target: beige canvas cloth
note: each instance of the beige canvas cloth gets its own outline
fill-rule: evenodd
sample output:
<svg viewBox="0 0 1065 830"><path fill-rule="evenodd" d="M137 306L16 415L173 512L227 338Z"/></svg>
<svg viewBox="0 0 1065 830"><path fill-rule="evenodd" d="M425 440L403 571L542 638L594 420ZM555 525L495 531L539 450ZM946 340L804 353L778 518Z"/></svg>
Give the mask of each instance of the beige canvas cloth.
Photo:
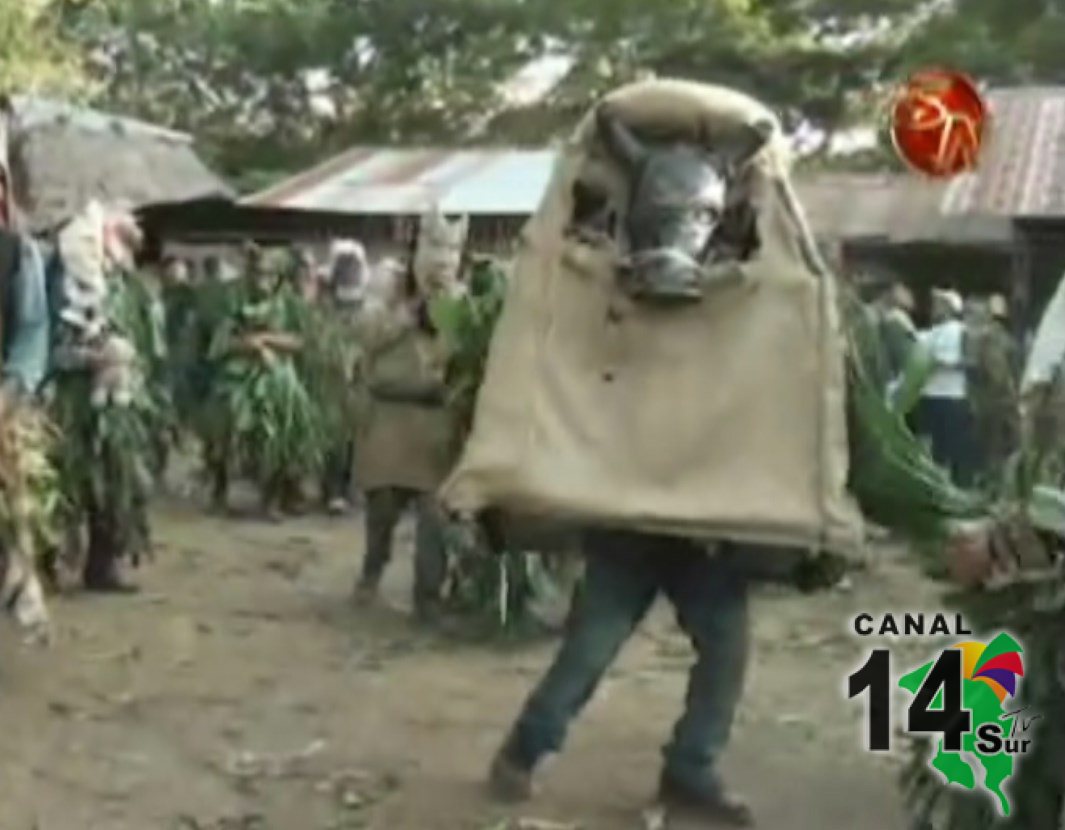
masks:
<svg viewBox="0 0 1065 830"><path fill-rule="evenodd" d="M427 492L436 491L455 462L453 420L445 406L428 406L379 399L371 395L357 441L359 485L366 490L388 487L401 487ZM365 379L371 387L376 383L425 384L442 383L445 359L441 346L435 339L416 330L411 322L385 311L370 311L360 323L360 336L365 349Z"/></svg>
<svg viewBox="0 0 1065 830"><path fill-rule="evenodd" d="M741 270L741 280L709 289L700 304L670 309L636 305L619 290L614 265L619 252L612 241L593 246L566 235L576 180L588 176L608 185L617 204L624 205L626 183L621 171L608 162L595 135L594 113L585 118L562 151L540 207L525 228L505 306L492 345L472 432L460 461L440 492L451 509L471 512L493 507L514 515L709 538L854 552L861 537L860 516L847 491L844 347L832 276L816 273L803 255L804 219L789 192L786 149L778 132L745 172L759 213L760 250L751 261L727 266ZM729 89L678 81L651 81L621 88L606 98L614 113L638 133L666 133L705 140L734 123L776 118L757 101Z"/></svg>

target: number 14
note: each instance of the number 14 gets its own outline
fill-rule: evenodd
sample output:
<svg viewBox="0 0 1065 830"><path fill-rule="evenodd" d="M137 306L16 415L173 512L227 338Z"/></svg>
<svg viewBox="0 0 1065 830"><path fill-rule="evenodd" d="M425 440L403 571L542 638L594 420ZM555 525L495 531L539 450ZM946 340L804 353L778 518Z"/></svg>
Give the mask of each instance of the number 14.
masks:
<svg viewBox="0 0 1065 830"><path fill-rule="evenodd" d="M962 751L962 737L972 730L972 713L962 707L962 655L958 650L948 649L941 654L918 690L907 711L907 732L915 734L942 733L945 751ZM891 655L887 649L875 649L864 665L848 678L848 698L853 699L868 691L869 697L867 720L867 750L875 752L886 752L890 750L891 730ZM931 708L942 688L943 696L940 707Z"/></svg>

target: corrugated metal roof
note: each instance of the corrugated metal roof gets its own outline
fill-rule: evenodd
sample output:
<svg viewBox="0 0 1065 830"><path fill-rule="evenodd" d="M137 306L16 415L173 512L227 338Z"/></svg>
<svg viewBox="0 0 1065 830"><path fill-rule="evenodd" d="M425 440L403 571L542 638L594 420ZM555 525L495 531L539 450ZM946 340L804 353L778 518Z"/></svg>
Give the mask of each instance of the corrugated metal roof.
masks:
<svg viewBox="0 0 1065 830"><path fill-rule="evenodd" d="M244 200L249 205L346 212L368 215L415 215L437 205L446 213L477 215L527 215L535 210L547 185L555 159L554 150L471 149L467 150L426 149L380 149L356 148L316 168Z"/></svg>
<svg viewBox="0 0 1065 830"><path fill-rule="evenodd" d="M361 215L415 215L438 203L446 214L527 216L535 211L550 178L556 156L553 150L409 150L356 148L288 181L245 200L248 205L351 213ZM939 210L947 185L910 175L870 174L799 173L796 178L796 188L817 234L827 239L881 239L896 242L938 241L963 243L1009 241L1009 220L995 216L943 216Z"/></svg>
<svg viewBox="0 0 1065 830"><path fill-rule="evenodd" d="M947 187L942 183L908 174L801 173L796 176L795 187L811 226L819 236L829 240L882 240L894 243L937 242L961 244L1005 243L1011 240L1011 222L1008 217L981 215L945 215L939 210Z"/></svg>
<svg viewBox="0 0 1065 830"><path fill-rule="evenodd" d="M987 95L992 116L989 142L982 155L979 170L944 184L900 177L840 178L835 185L862 199L862 206L848 205L833 224L842 227L855 223L861 231L880 223L887 236L930 238L929 217L972 217L945 222L933 219L936 229L966 238L999 233L1002 217L1065 216L1065 87L1025 87L993 90ZM244 201L252 205L335 211L371 215L415 215L438 203L444 212L477 215L525 215L534 211L550 177L555 152L548 150L478 149L391 149L357 148ZM897 191L901 187L909 188L902 198L889 197L886 190Z"/></svg>
<svg viewBox="0 0 1065 830"><path fill-rule="evenodd" d="M1024 87L996 89L989 93L988 100L991 117L988 143L982 153L977 171L955 178L947 188L941 207L944 214L984 214L1016 217L1065 216L1065 87Z"/></svg>

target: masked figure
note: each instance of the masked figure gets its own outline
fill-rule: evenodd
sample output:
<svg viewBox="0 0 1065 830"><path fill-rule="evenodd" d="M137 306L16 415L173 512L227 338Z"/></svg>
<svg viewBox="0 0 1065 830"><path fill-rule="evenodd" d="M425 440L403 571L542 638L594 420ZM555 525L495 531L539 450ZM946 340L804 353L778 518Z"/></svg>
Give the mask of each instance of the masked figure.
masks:
<svg viewBox="0 0 1065 830"><path fill-rule="evenodd" d="M111 592L134 589L120 574L119 563L128 558L135 566L150 549L148 501L153 483L153 429L158 419L147 384L150 356L138 354L138 302L129 294L136 248L141 237L132 219L92 203L59 232L57 254L62 271L59 322L56 334L55 385L52 409L63 438L58 457L68 508L72 540L85 532L87 544L83 576L87 590Z"/></svg>
<svg viewBox="0 0 1065 830"><path fill-rule="evenodd" d="M468 234L468 217L449 219L436 208L425 213L420 220L413 259L413 275L422 296L429 297L437 293L449 293L461 290L461 275Z"/></svg>
<svg viewBox="0 0 1065 830"><path fill-rule="evenodd" d="M333 244L326 273L325 285L327 289L327 337L333 341L327 344L321 367L323 371L320 393L332 439L325 460L322 485L323 500L329 512L338 515L348 512L352 495L355 445L355 429L360 407L356 376L360 362L361 352L358 342L358 325L364 309L370 269L363 246L354 240L339 240Z"/></svg>
<svg viewBox="0 0 1065 830"><path fill-rule="evenodd" d="M271 519L280 519L282 508L293 507L303 476L320 471L322 423L320 407L310 391L306 376L305 336L312 324L307 302L289 285L278 280L278 272L254 245L246 252L244 281L238 285L219 283L214 291L224 316L213 322L208 355L210 381L203 416L213 475L215 507L225 508L229 471L232 466L250 475L258 485L263 515Z"/></svg>
<svg viewBox="0 0 1065 830"><path fill-rule="evenodd" d="M732 549L712 558L703 544L686 538L598 528L585 534L586 575L565 641L552 667L530 697L492 767L492 783L497 793L508 798L528 796L532 773L545 755L560 748L570 721L589 699L617 652L661 592L669 598L699 654L691 675L686 709L666 750L659 794L668 803L693 809L703 816L741 826L751 822L749 808L722 786L714 764L726 745L743 685L748 648L748 587ZM611 161L623 170L628 183L628 199L618 225L623 257L616 274L622 289L639 303L658 305L697 303L721 274L708 268L720 257L731 191L740 185L742 169L768 141L774 126L760 123L738 128L707 145L672 141L655 143L639 137L603 105L596 118L599 138ZM755 246L753 238L738 247L742 250Z"/></svg>
<svg viewBox="0 0 1065 830"><path fill-rule="evenodd" d="M446 348L429 320L428 305L437 293L459 291L459 275L466 232L466 220L450 222L435 211L422 218L411 269L405 275L394 271L380 275L383 282L374 287L380 298L365 311L362 340L365 356L365 378L370 398L365 426L359 437L359 477L366 496L366 552L356 594L363 602L373 597L391 556L393 532L406 506L413 505L417 511L414 600L417 615L426 623L437 619L447 567L441 513L435 492L454 462L453 423L445 398Z"/></svg>
<svg viewBox="0 0 1065 830"><path fill-rule="evenodd" d="M189 306L184 347L178 346L184 356L183 380L186 388L180 399L200 443L203 467L210 483L210 502L213 509L222 512L226 509L229 490L232 449L231 422L224 410L220 410L214 396L225 375L228 356L218 343L226 337L230 322L238 313L247 287L241 280L230 278L230 270L217 256L205 260L202 280L190 289Z"/></svg>
<svg viewBox="0 0 1065 830"><path fill-rule="evenodd" d="M969 376L968 381L976 431L987 471L1001 469L1018 448L1020 435L1019 411L1017 405L1019 380L1018 373L1018 348L1009 330L1008 306L1003 296L995 295L990 298L985 308L980 308L967 330Z"/></svg>

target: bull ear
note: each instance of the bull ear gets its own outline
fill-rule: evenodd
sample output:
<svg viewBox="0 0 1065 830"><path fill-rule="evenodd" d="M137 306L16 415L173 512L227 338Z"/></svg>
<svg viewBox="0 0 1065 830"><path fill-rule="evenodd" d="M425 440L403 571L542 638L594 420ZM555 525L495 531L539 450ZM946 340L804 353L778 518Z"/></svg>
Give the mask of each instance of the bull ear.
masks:
<svg viewBox="0 0 1065 830"><path fill-rule="evenodd" d="M762 150L774 133L775 127L769 120L759 120L749 124L745 124L726 135L722 136L718 145L715 149L716 153L724 159L730 170L737 171L746 165L756 154Z"/></svg>
<svg viewBox="0 0 1065 830"><path fill-rule="evenodd" d="M633 132L604 107L600 106L597 111L596 117L597 129L600 137L610 154L628 170L634 170L641 165L647 154L646 149Z"/></svg>

